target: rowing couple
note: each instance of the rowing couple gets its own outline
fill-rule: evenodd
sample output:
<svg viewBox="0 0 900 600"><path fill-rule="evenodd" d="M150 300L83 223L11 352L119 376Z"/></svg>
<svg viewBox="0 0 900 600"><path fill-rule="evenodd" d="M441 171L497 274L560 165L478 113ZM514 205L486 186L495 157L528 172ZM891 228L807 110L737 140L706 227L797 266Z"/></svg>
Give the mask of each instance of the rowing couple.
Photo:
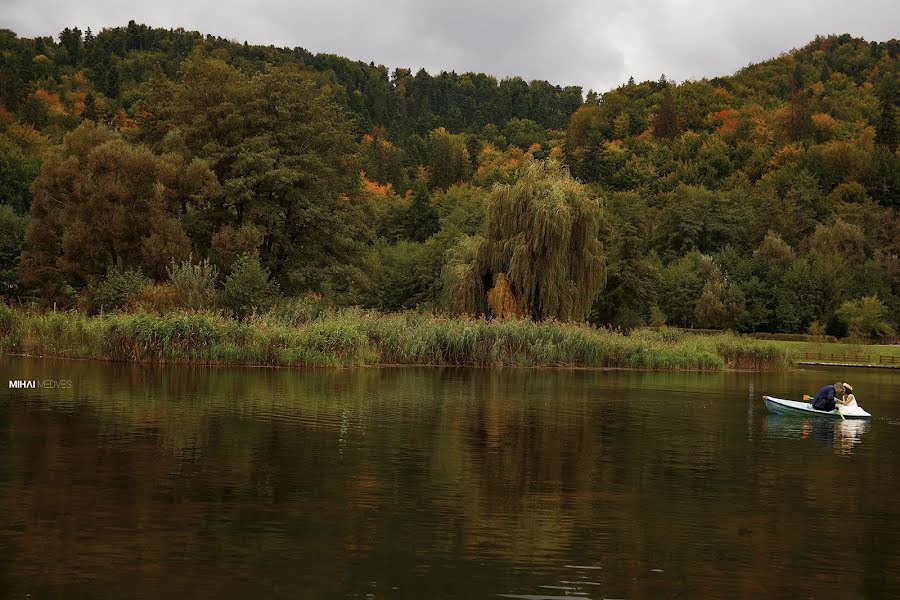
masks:
<svg viewBox="0 0 900 600"><path fill-rule="evenodd" d="M853 407L858 406L853 392L853 388L847 383L836 382L837 383L824 386L817 392L812 400L811 405L814 409L829 412L834 410L837 404L839 404L844 407Z"/></svg>

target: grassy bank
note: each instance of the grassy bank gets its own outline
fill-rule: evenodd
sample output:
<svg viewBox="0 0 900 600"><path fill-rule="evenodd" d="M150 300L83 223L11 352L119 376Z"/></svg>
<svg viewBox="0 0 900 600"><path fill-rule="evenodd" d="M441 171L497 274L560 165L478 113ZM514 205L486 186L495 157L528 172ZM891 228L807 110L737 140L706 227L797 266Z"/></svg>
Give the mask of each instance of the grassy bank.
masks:
<svg viewBox="0 0 900 600"><path fill-rule="evenodd" d="M778 369L790 365L790 355L779 344L727 335L697 336L682 332L640 330L629 335L585 326L515 320L492 321L438 317L416 313L384 314L353 309L323 313L310 318L276 312L248 321L239 321L212 313L171 313L162 317L141 313L89 317L79 313L33 313L1 307L0 312L0 352L134 362L298 366L344 366L394 364L440 365L613 367L674 370L715 370L727 368Z"/></svg>

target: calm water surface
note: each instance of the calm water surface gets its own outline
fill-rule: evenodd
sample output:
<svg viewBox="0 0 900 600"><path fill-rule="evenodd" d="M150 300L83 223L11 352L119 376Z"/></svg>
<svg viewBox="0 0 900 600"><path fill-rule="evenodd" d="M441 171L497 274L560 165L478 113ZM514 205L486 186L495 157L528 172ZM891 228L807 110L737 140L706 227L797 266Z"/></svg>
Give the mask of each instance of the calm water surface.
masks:
<svg viewBox="0 0 900 600"><path fill-rule="evenodd" d="M900 597L900 373L865 370L694 374L588 371L437 369L282 370L136 366L0 357L0 596L12 598L521 598L525 599L729 597ZM868 423L823 421L767 416L760 395L796 398L838 378L853 383L861 405L877 417ZM71 379L71 390L12 390L5 383L9 379Z"/></svg>

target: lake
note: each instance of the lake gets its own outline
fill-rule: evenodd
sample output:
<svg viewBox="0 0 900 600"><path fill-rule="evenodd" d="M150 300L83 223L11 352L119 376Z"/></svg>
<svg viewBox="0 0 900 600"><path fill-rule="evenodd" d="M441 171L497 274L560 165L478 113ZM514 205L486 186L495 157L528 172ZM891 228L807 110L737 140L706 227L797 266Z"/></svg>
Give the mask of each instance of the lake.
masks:
<svg viewBox="0 0 900 600"><path fill-rule="evenodd" d="M465 598L561 599L724 597L900 597L900 403L897 394L900 372L856 369L783 372L659 373L629 371L405 368L310 370L142 366L0 356L0 596L12 598ZM875 416L865 423L769 416L760 398L764 394L796 399L840 378L853 384L859 404ZM7 379L71 382L61 389L7 389Z"/></svg>

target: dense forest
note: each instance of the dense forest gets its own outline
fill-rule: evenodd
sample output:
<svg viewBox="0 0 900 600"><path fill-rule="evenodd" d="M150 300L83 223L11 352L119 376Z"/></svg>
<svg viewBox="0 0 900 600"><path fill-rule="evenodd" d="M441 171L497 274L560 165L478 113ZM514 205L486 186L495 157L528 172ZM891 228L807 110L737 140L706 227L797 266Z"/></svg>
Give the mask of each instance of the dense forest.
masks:
<svg viewBox="0 0 900 600"><path fill-rule="evenodd" d="M250 45L189 31L156 29L133 23L94 33L68 27L57 36L28 39L0 29L0 291L8 303L73 308L91 313L115 310L223 309L241 318L269 308L281 298L305 298L335 306L357 305L387 311L413 308L498 317L552 318L630 328L645 324L771 332L881 336L900 323L900 206L899 41L869 42L846 35L820 37L803 47L727 76L679 83L665 79L628 83L604 93L473 73L414 73L303 50Z"/></svg>

